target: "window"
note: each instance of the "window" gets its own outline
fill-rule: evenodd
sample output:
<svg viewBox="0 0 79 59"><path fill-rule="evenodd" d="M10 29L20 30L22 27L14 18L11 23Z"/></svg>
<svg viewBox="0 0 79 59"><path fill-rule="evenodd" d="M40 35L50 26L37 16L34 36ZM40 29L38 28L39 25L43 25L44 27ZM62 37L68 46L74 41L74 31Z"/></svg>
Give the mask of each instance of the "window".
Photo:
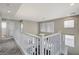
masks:
<svg viewBox="0 0 79 59"><path fill-rule="evenodd" d="M6 22L4 21L2 21L2 29L6 29Z"/></svg>
<svg viewBox="0 0 79 59"><path fill-rule="evenodd" d="M21 22L21 33L23 30L23 22Z"/></svg>
<svg viewBox="0 0 79 59"><path fill-rule="evenodd" d="M65 21L64 22L64 28L74 28L74 20L67 20Z"/></svg>
<svg viewBox="0 0 79 59"><path fill-rule="evenodd" d="M54 31L54 22L48 22L44 23L40 23L40 31L42 32L46 32L53 33Z"/></svg>
<svg viewBox="0 0 79 59"><path fill-rule="evenodd" d="M54 32L54 22L49 22L48 24L47 22L46 28L47 30L45 31L52 33Z"/></svg>
<svg viewBox="0 0 79 59"><path fill-rule="evenodd" d="M70 47L74 47L74 35L65 35L65 45L69 46Z"/></svg>
<svg viewBox="0 0 79 59"><path fill-rule="evenodd" d="M41 23L40 26L40 30L41 32L45 32L46 30L46 23Z"/></svg>
<svg viewBox="0 0 79 59"><path fill-rule="evenodd" d="M6 34L6 31L7 25L6 21L3 21L3 19L1 24L2 32L2 36L3 38Z"/></svg>

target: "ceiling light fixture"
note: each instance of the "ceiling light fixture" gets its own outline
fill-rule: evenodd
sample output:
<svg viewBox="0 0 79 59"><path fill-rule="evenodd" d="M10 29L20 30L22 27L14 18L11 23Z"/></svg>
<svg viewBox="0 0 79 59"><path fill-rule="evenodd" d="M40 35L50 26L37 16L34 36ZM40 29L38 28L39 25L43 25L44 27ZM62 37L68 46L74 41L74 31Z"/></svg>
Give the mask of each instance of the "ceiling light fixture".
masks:
<svg viewBox="0 0 79 59"><path fill-rule="evenodd" d="M8 10L8 14L9 13L12 11Z"/></svg>
<svg viewBox="0 0 79 59"><path fill-rule="evenodd" d="M70 6L74 6L74 3L71 3Z"/></svg>

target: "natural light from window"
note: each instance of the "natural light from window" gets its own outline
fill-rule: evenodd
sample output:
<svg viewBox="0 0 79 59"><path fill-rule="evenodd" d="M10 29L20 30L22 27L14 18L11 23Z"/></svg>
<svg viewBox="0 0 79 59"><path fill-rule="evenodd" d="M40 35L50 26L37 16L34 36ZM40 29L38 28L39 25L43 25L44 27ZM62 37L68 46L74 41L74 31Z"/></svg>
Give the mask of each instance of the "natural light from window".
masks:
<svg viewBox="0 0 79 59"><path fill-rule="evenodd" d="M65 45L69 46L70 47L74 47L74 35L65 35Z"/></svg>
<svg viewBox="0 0 79 59"><path fill-rule="evenodd" d="M21 23L21 33L23 30L23 23Z"/></svg>
<svg viewBox="0 0 79 59"><path fill-rule="evenodd" d="M67 20L65 21L64 22L64 28L74 28L74 20Z"/></svg>
<svg viewBox="0 0 79 59"><path fill-rule="evenodd" d="M6 21L2 21L1 25L2 31L2 37L5 37L6 33L6 29L7 25Z"/></svg>
<svg viewBox="0 0 79 59"><path fill-rule="evenodd" d="M2 29L5 29L7 25L5 21L3 21L2 24Z"/></svg>

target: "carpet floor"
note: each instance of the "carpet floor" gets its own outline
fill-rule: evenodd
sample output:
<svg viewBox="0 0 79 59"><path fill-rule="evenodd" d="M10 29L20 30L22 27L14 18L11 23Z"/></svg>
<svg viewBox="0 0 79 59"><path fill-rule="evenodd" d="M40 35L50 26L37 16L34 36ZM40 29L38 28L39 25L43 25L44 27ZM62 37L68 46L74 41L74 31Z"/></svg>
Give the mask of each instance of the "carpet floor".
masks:
<svg viewBox="0 0 79 59"><path fill-rule="evenodd" d="M15 39L11 39L3 40L5 39L0 39L0 55L22 55L22 53L14 40Z"/></svg>

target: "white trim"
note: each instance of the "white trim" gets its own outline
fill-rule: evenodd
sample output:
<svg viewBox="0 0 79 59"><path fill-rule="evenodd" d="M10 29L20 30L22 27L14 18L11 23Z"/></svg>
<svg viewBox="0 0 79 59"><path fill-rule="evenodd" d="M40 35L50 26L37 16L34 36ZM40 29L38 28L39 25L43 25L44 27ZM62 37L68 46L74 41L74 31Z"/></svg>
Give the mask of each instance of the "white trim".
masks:
<svg viewBox="0 0 79 59"><path fill-rule="evenodd" d="M30 33L24 33L22 34L28 35L34 37L39 38L41 37Z"/></svg>
<svg viewBox="0 0 79 59"><path fill-rule="evenodd" d="M55 36L61 33L54 33L56 34L52 34L44 37L45 38L52 37L50 36Z"/></svg>

